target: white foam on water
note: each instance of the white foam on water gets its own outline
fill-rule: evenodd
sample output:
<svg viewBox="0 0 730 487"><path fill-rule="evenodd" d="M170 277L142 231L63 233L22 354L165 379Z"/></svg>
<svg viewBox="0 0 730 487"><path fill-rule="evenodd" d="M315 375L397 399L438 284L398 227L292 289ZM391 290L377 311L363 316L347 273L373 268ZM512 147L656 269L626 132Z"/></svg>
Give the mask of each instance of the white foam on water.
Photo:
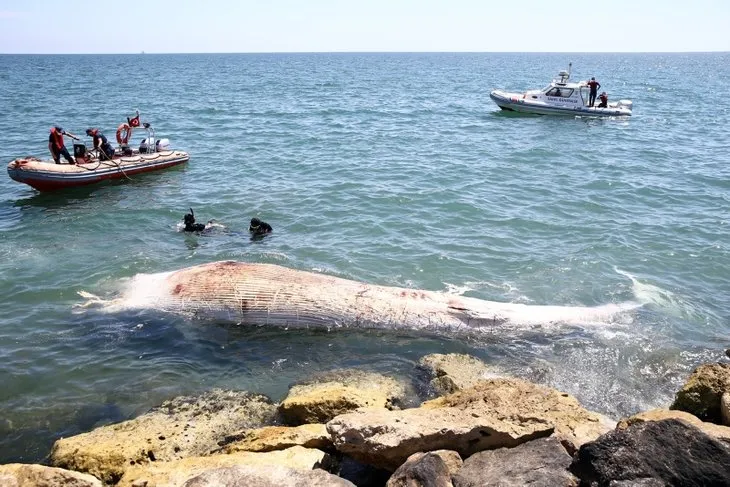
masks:
<svg viewBox="0 0 730 487"><path fill-rule="evenodd" d="M640 282L636 277L627 272L617 268L613 268L617 273L626 277L632 281L632 290L638 301L644 304L654 306L662 310L663 313L676 317L697 319L702 317L703 313L694 306L675 293L655 285Z"/></svg>
<svg viewBox="0 0 730 487"><path fill-rule="evenodd" d="M127 280L120 281L119 296L113 299L106 300L86 291L81 291L77 293L88 301L76 306L83 308L98 306L101 311L112 313L124 310L135 309L154 309L160 307L165 301L169 301L169 287L165 281L172 272L149 274L140 273Z"/></svg>

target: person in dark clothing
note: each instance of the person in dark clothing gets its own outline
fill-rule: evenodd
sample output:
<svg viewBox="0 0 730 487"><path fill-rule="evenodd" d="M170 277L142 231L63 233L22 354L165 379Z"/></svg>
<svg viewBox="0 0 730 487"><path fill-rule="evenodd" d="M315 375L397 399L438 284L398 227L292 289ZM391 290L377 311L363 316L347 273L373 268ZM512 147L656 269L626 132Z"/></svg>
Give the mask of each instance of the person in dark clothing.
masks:
<svg viewBox="0 0 730 487"><path fill-rule="evenodd" d="M100 161L111 160L113 157L115 152L113 147L101 131L96 128L88 128L85 133L93 138L93 148L98 150L99 158Z"/></svg>
<svg viewBox="0 0 730 487"><path fill-rule="evenodd" d="M599 82L593 76L590 81L586 82L590 90L589 97L589 106L592 107L594 106L598 90L601 86Z"/></svg>
<svg viewBox="0 0 730 487"><path fill-rule="evenodd" d="M274 229L269 224L257 218L252 218L250 222L249 231L254 237L261 236L271 233Z"/></svg>
<svg viewBox="0 0 730 487"><path fill-rule="evenodd" d="M196 223L193 210L190 207L190 213L185 214L183 219L185 226L183 231L190 232L200 232L205 231L206 225L201 223Z"/></svg>
<svg viewBox="0 0 730 487"><path fill-rule="evenodd" d="M600 96L599 97L600 102L598 106L600 108L607 108L608 101L608 97L606 92L602 92Z"/></svg>
<svg viewBox="0 0 730 487"><path fill-rule="evenodd" d="M56 164L60 164L60 157L62 154L69 164L74 164L75 162L65 146L63 136L65 135L77 140L79 139L74 135L65 131L61 126L55 126L50 129L48 147L51 153L52 157Z"/></svg>

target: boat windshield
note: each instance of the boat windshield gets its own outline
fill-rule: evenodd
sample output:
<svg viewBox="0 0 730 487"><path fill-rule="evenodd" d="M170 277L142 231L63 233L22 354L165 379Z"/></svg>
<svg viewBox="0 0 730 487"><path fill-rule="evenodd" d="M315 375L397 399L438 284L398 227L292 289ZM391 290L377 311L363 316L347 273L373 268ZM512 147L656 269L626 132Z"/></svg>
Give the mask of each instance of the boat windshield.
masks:
<svg viewBox="0 0 730 487"><path fill-rule="evenodd" d="M567 98L572 96L574 90L570 88L560 87L554 87L547 91L546 95L550 97L558 97Z"/></svg>

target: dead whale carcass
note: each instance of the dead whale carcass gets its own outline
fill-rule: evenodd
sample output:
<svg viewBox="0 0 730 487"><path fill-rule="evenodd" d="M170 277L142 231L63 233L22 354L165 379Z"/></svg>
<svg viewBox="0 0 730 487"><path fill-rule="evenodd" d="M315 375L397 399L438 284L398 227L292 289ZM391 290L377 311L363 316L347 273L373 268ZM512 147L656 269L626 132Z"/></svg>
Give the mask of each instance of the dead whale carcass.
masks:
<svg viewBox="0 0 730 487"><path fill-rule="evenodd" d="M547 306L496 302L432 291L368 284L322 274L291 269L276 265L221 261L186 268L173 272L154 274L139 274L129 281L118 298L110 301L101 300L87 293L81 294L90 300L84 306L98 304L106 311L146 309L182 314L198 319L248 324L308 327L312 326L331 327L343 326L436 331L470 330L497 327L544 325L559 323L579 325L610 321L618 314L639 307L640 303L628 302L591 307Z"/></svg>

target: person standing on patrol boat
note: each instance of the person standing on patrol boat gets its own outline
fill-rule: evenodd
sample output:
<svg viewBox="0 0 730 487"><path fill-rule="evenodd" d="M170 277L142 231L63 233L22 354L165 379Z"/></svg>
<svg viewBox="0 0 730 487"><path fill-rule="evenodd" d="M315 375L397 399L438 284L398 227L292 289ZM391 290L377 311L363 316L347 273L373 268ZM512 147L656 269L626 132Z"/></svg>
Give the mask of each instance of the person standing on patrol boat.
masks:
<svg viewBox="0 0 730 487"><path fill-rule="evenodd" d="M587 83L590 89L589 98L589 106L592 107L594 106L597 95L598 90L601 86L599 82L593 77Z"/></svg>
<svg viewBox="0 0 730 487"><path fill-rule="evenodd" d="M113 157L115 152L113 146L109 143L107 139L104 135L99 129L95 128L90 128L86 130L86 135L93 137L93 148L99 151L99 161L111 160Z"/></svg>
<svg viewBox="0 0 730 487"><path fill-rule="evenodd" d="M65 135L70 137L75 140L78 140L78 137L65 131L61 126L55 126L50 129L48 147L52 157L56 164L61 164L60 157L62 154L69 164L76 164L65 146L63 136Z"/></svg>

